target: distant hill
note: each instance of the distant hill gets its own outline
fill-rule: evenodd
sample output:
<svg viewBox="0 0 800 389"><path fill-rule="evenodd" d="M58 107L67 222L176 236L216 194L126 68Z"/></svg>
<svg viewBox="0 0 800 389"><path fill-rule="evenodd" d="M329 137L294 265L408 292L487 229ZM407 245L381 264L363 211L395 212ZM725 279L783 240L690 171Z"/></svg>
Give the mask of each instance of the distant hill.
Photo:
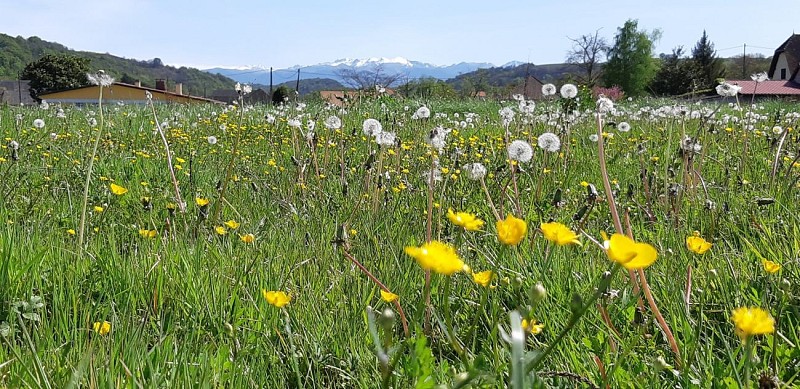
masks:
<svg viewBox="0 0 800 389"><path fill-rule="evenodd" d="M346 89L349 89L336 80L325 78L310 78L308 79L301 79L299 91L301 96L324 90L334 90L338 91ZM291 90L294 90L296 86L296 81L289 81L276 85L275 88L279 86L285 86ZM268 90L268 85L266 86L259 85L260 88Z"/></svg>
<svg viewBox="0 0 800 389"><path fill-rule="evenodd" d="M171 87L176 83L183 83L183 92L202 97L216 89L233 88L235 81L227 77L215 74L210 74L196 69L183 67L178 68L164 65L159 58L143 61L119 57L114 55L72 50L60 44L46 41L37 37L23 38L0 34L0 79L16 79L27 64L36 60L47 54L70 54L91 60L90 67L96 70L103 69L119 81L132 83L136 80L140 80L144 86L155 87L155 79L166 79Z"/></svg>
<svg viewBox="0 0 800 389"><path fill-rule="evenodd" d="M471 89L480 90L485 90L491 87L496 88L500 88L522 84L528 75L535 77L545 83L551 82L555 83L567 79L572 75L581 71L575 65L565 64L548 64L544 65L524 64L515 63L508 66L482 69L460 75L447 81L447 83L451 85L457 90Z"/></svg>

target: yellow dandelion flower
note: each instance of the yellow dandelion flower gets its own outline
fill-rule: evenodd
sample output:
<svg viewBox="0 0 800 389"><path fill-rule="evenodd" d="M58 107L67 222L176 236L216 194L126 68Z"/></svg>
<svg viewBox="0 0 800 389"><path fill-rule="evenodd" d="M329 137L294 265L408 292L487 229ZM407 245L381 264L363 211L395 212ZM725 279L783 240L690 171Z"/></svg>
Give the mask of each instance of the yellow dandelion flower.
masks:
<svg viewBox="0 0 800 389"><path fill-rule="evenodd" d="M395 301L400 297L396 294L392 293L392 292L381 289L380 292L381 297L385 302L390 303L391 303Z"/></svg>
<svg viewBox="0 0 800 389"><path fill-rule="evenodd" d="M766 272L770 274L773 274L777 272L781 269L781 265L778 263L768 260L764 259L763 258L762 263Z"/></svg>
<svg viewBox="0 0 800 389"><path fill-rule="evenodd" d="M454 224L464 228L469 231L473 231L480 230L484 224L484 221L478 218L474 215L466 212L461 212L455 213L452 209L448 209L447 218Z"/></svg>
<svg viewBox="0 0 800 389"><path fill-rule="evenodd" d="M609 259L620 264L627 269L630 270L645 268L651 265L657 259L657 252L654 247L646 243L637 242L622 234L614 233L609 241L607 238L604 243Z"/></svg>
<svg viewBox="0 0 800 389"><path fill-rule="evenodd" d="M240 240L245 243L249 244L254 242L255 238L253 234L251 233L247 233L249 234L242 235L240 236Z"/></svg>
<svg viewBox="0 0 800 389"><path fill-rule="evenodd" d="M532 335L536 335L542 332L545 325L537 322L535 319L528 320L523 318L521 325L524 330Z"/></svg>
<svg viewBox="0 0 800 389"><path fill-rule="evenodd" d="M224 223L225 225L226 226L231 229L237 229L240 225L240 223L239 223L234 220L229 220Z"/></svg>
<svg viewBox="0 0 800 389"><path fill-rule="evenodd" d="M214 229L217 234L219 235L223 235L227 234L227 231L225 227L223 226L216 226Z"/></svg>
<svg viewBox="0 0 800 389"><path fill-rule="evenodd" d="M96 213L102 213L104 210L105 209L101 206L94 206L93 208Z"/></svg>
<svg viewBox="0 0 800 389"><path fill-rule="evenodd" d="M474 282L484 287L489 287L491 281L494 277L494 272L489 270L476 273L472 272L472 277Z"/></svg>
<svg viewBox="0 0 800 389"><path fill-rule="evenodd" d="M527 233L527 223L523 220L508 214L505 220L500 220L496 222L497 235L500 242L507 245L516 245L520 243Z"/></svg>
<svg viewBox="0 0 800 389"><path fill-rule="evenodd" d="M456 252L455 248L445 243L437 241L431 241L419 247L409 246L404 248L405 253L414 258L423 269L432 271L446 275L450 275L463 270L465 265Z"/></svg>
<svg viewBox="0 0 800 389"><path fill-rule="evenodd" d="M712 244L701 237L699 232L695 231L692 236L686 237L686 245L689 250L697 254L703 254L711 248Z"/></svg>
<svg viewBox="0 0 800 389"><path fill-rule="evenodd" d="M95 322L93 325L93 330L100 335L104 336L111 332L111 323L107 321L102 321L104 322Z"/></svg>
<svg viewBox="0 0 800 389"><path fill-rule="evenodd" d="M289 304L292 298L291 296L286 293L282 291L267 291L266 289L262 289L262 295L268 303L278 308L282 308Z"/></svg>
<svg viewBox="0 0 800 389"><path fill-rule="evenodd" d="M737 335L744 340L753 335L769 334L775 332L774 324L774 320L767 311L757 307L740 307L733 311L731 318L735 326L735 330Z"/></svg>
<svg viewBox="0 0 800 389"><path fill-rule="evenodd" d="M156 237L157 235L157 230L141 229L139 229L138 232L141 237L150 239Z"/></svg>
<svg viewBox="0 0 800 389"><path fill-rule="evenodd" d="M200 197L196 197L195 200L196 205L200 207L204 207L208 205L211 202L208 199Z"/></svg>
<svg viewBox="0 0 800 389"><path fill-rule="evenodd" d="M68 229L66 232L70 235L76 235L76 231L73 229Z"/></svg>
<svg viewBox="0 0 800 389"><path fill-rule="evenodd" d="M114 183L110 183L110 189L113 194L119 196L126 194L128 191L128 189Z"/></svg>
<svg viewBox="0 0 800 389"><path fill-rule="evenodd" d="M560 246L572 244L581 244L576 233L571 230L566 226L557 222L552 222L548 223L542 223L540 226L541 231L546 239Z"/></svg>

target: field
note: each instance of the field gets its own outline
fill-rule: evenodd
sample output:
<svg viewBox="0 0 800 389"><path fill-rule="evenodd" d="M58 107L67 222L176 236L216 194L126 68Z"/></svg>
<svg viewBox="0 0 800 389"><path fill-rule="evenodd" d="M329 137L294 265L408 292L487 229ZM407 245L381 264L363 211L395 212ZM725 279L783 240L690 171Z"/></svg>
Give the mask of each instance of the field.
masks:
<svg viewBox="0 0 800 389"><path fill-rule="evenodd" d="M380 94L366 95L342 108L315 102L249 107L102 104L83 107L0 107L0 310L0 387L319 387L615 387L789 387L800 384L800 217L800 135L797 130L800 105L774 102L632 100L598 104L583 88L575 99L556 94L538 102L407 100Z"/></svg>

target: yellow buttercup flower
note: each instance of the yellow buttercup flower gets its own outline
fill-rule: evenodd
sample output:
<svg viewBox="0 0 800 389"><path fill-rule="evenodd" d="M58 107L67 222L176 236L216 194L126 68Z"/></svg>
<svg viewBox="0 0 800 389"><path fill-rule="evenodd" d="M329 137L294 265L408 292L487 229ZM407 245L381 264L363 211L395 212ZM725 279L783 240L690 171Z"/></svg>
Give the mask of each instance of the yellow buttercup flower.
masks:
<svg viewBox="0 0 800 389"><path fill-rule="evenodd" d="M781 265L778 263L769 260L763 259L762 263L766 272L772 274L776 273L777 272L781 269Z"/></svg>
<svg viewBox="0 0 800 389"><path fill-rule="evenodd" d="M224 223L228 228L233 229L237 229L240 225L240 223L239 223L234 220L229 220Z"/></svg>
<svg viewBox="0 0 800 389"><path fill-rule="evenodd" d="M110 189L113 194L119 196L126 194L128 191L128 189L114 183L110 183Z"/></svg>
<svg viewBox="0 0 800 389"><path fill-rule="evenodd" d="M533 335L537 335L537 334L541 333L545 325L537 322L535 319L528 320L523 318L521 325L524 331L528 332Z"/></svg>
<svg viewBox="0 0 800 389"><path fill-rule="evenodd" d="M153 238L158 235L157 234L157 230L139 229L138 232L141 237L151 239L149 238Z"/></svg>
<svg viewBox="0 0 800 389"><path fill-rule="evenodd" d="M607 238L604 243L609 259L620 264L627 269L630 270L645 268L651 265L657 259L657 252L654 247L646 243L637 242L622 234L614 233L609 241Z"/></svg>
<svg viewBox="0 0 800 389"><path fill-rule="evenodd" d="M572 244L576 244L580 245L577 234L561 223L555 222L543 223L540 226L541 231L546 239L560 246Z"/></svg>
<svg viewBox="0 0 800 389"><path fill-rule="evenodd" d="M240 240L245 243L249 244L254 242L255 238L253 234L251 233L247 233L249 234L242 235L240 236Z"/></svg>
<svg viewBox="0 0 800 389"><path fill-rule="evenodd" d="M731 318L735 326L736 334L744 340L753 335L769 334L775 332L774 324L774 320L767 311L757 307L740 307L733 311Z"/></svg>
<svg viewBox="0 0 800 389"><path fill-rule="evenodd" d="M196 205L200 207L204 207L208 205L211 202L208 199L200 197L196 197L195 200Z"/></svg>
<svg viewBox="0 0 800 389"><path fill-rule="evenodd" d="M455 213L452 209L448 209L447 217L452 223L464 228L469 231L473 231L480 230L484 224L484 221L478 218L474 215L466 212L461 212Z"/></svg>
<svg viewBox="0 0 800 389"><path fill-rule="evenodd" d="M286 293L282 291L267 291L266 289L262 289L262 294L268 303L278 308L282 308L290 303L292 297Z"/></svg>
<svg viewBox="0 0 800 389"><path fill-rule="evenodd" d="M94 206L93 208L96 213L102 213L104 210L105 209L101 206Z"/></svg>
<svg viewBox="0 0 800 389"><path fill-rule="evenodd" d="M489 270L476 273L472 272L472 277L474 282L484 287L489 287L490 283L494 276L493 272Z"/></svg>
<svg viewBox="0 0 800 389"><path fill-rule="evenodd" d="M432 271L446 275L451 275L459 271L463 270L465 265L456 252L455 248L445 243L437 241L431 241L419 247L409 246L404 248L405 253L414 258L423 269Z"/></svg>
<svg viewBox="0 0 800 389"><path fill-rule="evenodd" d="M520 243L527 233L527 225L525 221L508 214L506 219L497 221L496 225L498 240L502 243L508 245L516 245Z"/></svg>
<svg viewBox="0 0 800 389"><path fill-rule="evenodd" d="M67 232L69 235L75 235L76 233L77 232L73 229L68 229Z"/></svg>
<svg viewBox="0 0 800 389"><path fill-rule="evenodd" d="M686 244L688 249L693 252L697 254L703 254L711 248L712 244L701 237L699 232L695 231L692 236L686 237Z"/></svg>
<svg viewBox="0 0 800 389"><path fill-rule="evenodd" d="M107 321L102 321L104 322L95 322L93 325L93 330L99 334L105 336L103 335L107 335L110 332L111 328L111 323Z"/></svg>
<svg viewBox="0 0 800 389"><path fill-rule="evenodd" d="M381 297L385 302L390 303L391 303L395 301L400 297L398 295L388 291L381 289L380 292Z"/></svg>
<svg viewBox="0 0 800 389"><path fill-rule="evenodd" d="M227 231L225 227L223 226L216 226L214 229L217 234L219 235L223 235L227 234Z"/></svg>

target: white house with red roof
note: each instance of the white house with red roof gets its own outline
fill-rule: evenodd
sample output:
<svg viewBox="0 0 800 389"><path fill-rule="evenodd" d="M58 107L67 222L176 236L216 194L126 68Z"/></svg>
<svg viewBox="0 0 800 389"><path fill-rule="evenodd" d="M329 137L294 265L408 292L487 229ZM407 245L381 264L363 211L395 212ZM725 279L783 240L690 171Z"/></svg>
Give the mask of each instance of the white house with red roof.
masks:
<svg viewBox="0 0 800 389"><path fill-rule="evenodd" d="M776 49L772 59L768 73L769 80L761 82L757 82L752 80L733 80L727 82L741 87L740 95L754 97L775 97L800 98L800 34L794 34Z"/></svg>

